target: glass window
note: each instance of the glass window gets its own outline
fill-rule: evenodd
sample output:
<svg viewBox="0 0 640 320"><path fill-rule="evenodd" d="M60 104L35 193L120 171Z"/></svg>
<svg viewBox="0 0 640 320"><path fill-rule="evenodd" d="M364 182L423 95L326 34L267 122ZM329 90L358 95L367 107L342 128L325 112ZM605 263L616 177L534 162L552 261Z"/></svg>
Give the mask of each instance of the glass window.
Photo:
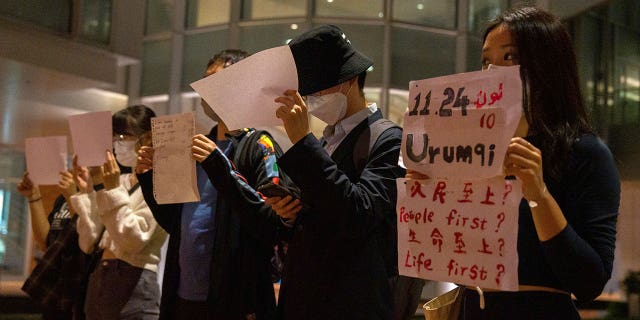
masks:
<svg viewBox="0 0 640 320"><path fill-rule="evenodd" d="M384 0L360 0L356 1L350 0L315 0L315 15L318 16L343 17L374 18L384 18Z"/></svg>
<svg viewBox="0 0 640 320"><path fill-rule="evenodd" d="M395 89L389 90L389 114L387 118L401 126L403 125L404 120L404 116L406 112L408 107L408 103L409 91L405 90Z"/></svg>
<svg viewBox="0 0 640 320"><path fill-rule="evenodd" d="M189 84L202 78L208 61L216 53L228 47L228 30L216 31L185 36L184 49L182 88L183 91L192 91Z"/></svg>
<svg viewBox="0 0 640 320"><path fill-rule="evenodd" d="M469 3L468 24L470 33L481 36L487 23L499 15L501 12L507 8L507 0L470 0Z"/></svg>
<svg viewBox="0 0 640 320"><path fill-rule="evenodd" d="M615 1L611 1L611 3L608 7L609 16L609 20L613 23L618 25L622 25L634 30L640 30L640 19L637 18L640 16L640 2L636 0L619 0Z"/></svg>
<svg viewBox="0 0 640 320"><path fill-rule="evenodd" d="M17 192L17 185L20 181L22 174L25 170L24 153L8 149L0 149L0 193L0 272L5 280L4 276L7 275L11 278L22 278L25 274L25 256L28 252L26 245L28 232L28 207L26 199Z"/></svg>
<svg viewBox="0 0 640 320"><path fill-rule="evenodd" d="M394 1L393 6L393 19L413 23L439 28L452 29L456 29L456 1L444 0L410 0L405 1Z"/></svg>
<svg viewBox="0 0 640 320"><path fill-rule="evenodd" d="M264 25L256 26L240 27L240 48L250 53L251 54L263 50L274 47L285 45L293 38L302 32L298 28L298 24L276 24L272 25Z"/></svg>
<svg viewBox="0 0 640 320"><path fill-rule="evenodd" d="M147 0L146 14L145 33L147 35L161 32L170 31L172 28L172 7L173 1L157 0Z"/></svg>
<svg viewBox="0 0 640 320"><path fill-rule="evenodd" d="M167 94L169 87L171 48L171 40L161 40L159 41L148 41L143 44L143 57L141 89L141 95L143 96L163 94Z"/></svg>
<svg viewBox="0 0 640 320"><path fill-rule="evenodd" d="M0 14L6 15L62 33L70 33L71 29L71 23L72 1L66 0L50 0L46 1L36 0L4 0L0 2Z"/></svg>
<svg viewBox="0 0 640 320"><path fill-rule="evenodd" d="M469 37L467 41L467 52L466 71L477 71L481 70L482 66L481 59L481 52L483 43L480 38L473 37Z"/></svg>
<svg viewBox="0 0 640 320"><path fill-rule="evenodd" d="M456 50L455 37L436 34L420 31L401 28L392 28L392 52L391 79L392 87L400 89L408 89L409 81L413 80L417 80L446 75L455 73L455 64Z"/></svg>
<svg viewBox="0 0 640 320"><path fill-rule="evenodd" d="M112 4L111 0L83 0L82 5L81 24L79 29L79 33L82 38L108 45L110 36L111 12Z"/></svg>
<svg viewBox="0 0 640 320"><path fill-rule="evenodd" d="M307 7L306 9L307 0L242 0L242 19L245 20L264 19L288 17L302 17L306 15Z"/></svg>
<svg viewBox="0 0 640 320"><path fill-rule="evenodd" d="M209 25L228 23L230 16L230 0L188 0L187 5L187 11L186 22L187 28L199 27Z"/></svg>

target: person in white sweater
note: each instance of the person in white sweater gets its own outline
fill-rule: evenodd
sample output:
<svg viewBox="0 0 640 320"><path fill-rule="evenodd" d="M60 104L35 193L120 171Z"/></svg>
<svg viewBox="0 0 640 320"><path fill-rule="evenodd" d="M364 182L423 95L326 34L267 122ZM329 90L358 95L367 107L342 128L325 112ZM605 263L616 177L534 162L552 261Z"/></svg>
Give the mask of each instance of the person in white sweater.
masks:
<svg viewBox="0 0 640 320"><path fill-rule="evenodd" d="M120 167L131 167L135 165L136 157L136 143L150 131L150 118L155 116L152 110L144 106L131 106L114 114L113 122L115 158L111 151L106 151L106 160L105 165L88 169L77 165L77 157L74 157L74 178L79 189L79 193L71 197L71 202L78 214L79 246L86 253L93 253L96 245L102 252L102 257L89 279L85 305L86 319L157 319L159 314L159 302L160 292L157 280L157 272L161 248L168 234L158 225L144 199L135 174L121 173Z"/></svg>

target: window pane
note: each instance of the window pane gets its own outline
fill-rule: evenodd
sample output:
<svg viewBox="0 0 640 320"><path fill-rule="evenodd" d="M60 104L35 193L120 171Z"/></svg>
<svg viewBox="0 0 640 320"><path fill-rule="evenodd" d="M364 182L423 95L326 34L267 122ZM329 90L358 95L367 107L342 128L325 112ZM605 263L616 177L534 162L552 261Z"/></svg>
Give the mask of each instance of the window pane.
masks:
<svg viewBox="0 0 640 320"><path fill-rule="evenodd" d="M408 0L406 1L394 1L393 10L393 19L396 20L419 24L434 27L450 29L456 29L456 1L444 0L439 0L435 1L429 0Z"/></svg>
<svg viewBox="0 0 640 320"><path fill-rule="evenodd" d="M455 72L455 58L456 54L455 37L447 36L420 31L412 30L401 28L392 28L392 52L391 81L394 88L408 90L409 81L422 79L451 74Z"/></svg>
<svg viewBox="0 0 640 320"><path fill-rule="evenodd" d="M79 32L81 37L85 39L94 41L105 44L109 44L111 17L111 9L112 5L111 0L83 0L82 5L81 24Z"/></svg>
<svg viewBox="0 0 640 320"><path fill-rule="evenodd" d="M240 48L250 53L250 54L273 47L285 45L294 37L301 33L297 24L277 24L273 25L268 25L244 27L240 27Z"/></svg>
<svg viewBox="0 0 640 320"><path fill-rule="evenodd" d="M498 16L501 12L507 8L507 0L469 0L469 16L468 18L469 30L472 34L481 35L487 23L494 18Z"/></svg>
<svg viewBox="0 0 640 320"><path fill-rule="evenodd" d="M171 8L173 1L157 0L147 0L146 19L145 30L145 34L152 34L171 30L172 12Z"/></svg>
<svg viewBox="0 0 640 320"><path fill-rule="evenodd" d="M187 28L199 27L209 25L228 23L230 15L230 0L188 0L187 5L187 15L186 20Z"/></svg>
<svg viewBox="0 0 640 320"><path fill-rule="evenodd" d="M0 149L0 157L2 160L0 163L0 271L3 276L7 275L11 278L17 277L20 278L24 276L25 266L25 255L28 251L26 247L27 240L28 220L29 215L27 202L25 198L17 192L17 186L25 169L24 153L6 149Z"/></svg>
<svg viewBox="0 0 640 320"><path fill-rule="evenodd" d="M50 29L58 32L69 33L71 29L71 23L72 1L68 0L49 0L45 1L35 0L4 0L0 2L0 14L9 16Z"/></svg>
<svg viewBox="0 0 640 320"><path fill-rule="evenodd" d="M306 15L306 0L244 0L242 7L242 20L267 19L271 18L294 17L301 17Z"/></svg>
<svg viewBox="0 0 640 320"><path fill-rule="evenodd" d="M315 16L347 17L378 18L384 18L384 0L360 0L356 1L350 0L315 0Z"/></svg>
<svg viewBox="0 0 640 320"><path fill-rule="evenodd" d="M469 37L467 43L467 64L466 71L477 71L481 70L482 66L481 60L482 40L479 38L473 37Z"/></svg>
<svg viewBox="0 0 640 320"><path fill-rule="evenodd" d="M141 96L164 94L168 94L170 73L171 41L169 40L163 40L159 41L149 41L144 43L143 48L143 58L141 92Z"/></svg>
<svg viewBox="0 0 640 320"><path fill-rule="evenodd" d="M183 67L182 91L192 91L189 84L201 78L204 74L207 63L214 54L224 49L228 49L228 30L218 31L185 36Z"/></svg>

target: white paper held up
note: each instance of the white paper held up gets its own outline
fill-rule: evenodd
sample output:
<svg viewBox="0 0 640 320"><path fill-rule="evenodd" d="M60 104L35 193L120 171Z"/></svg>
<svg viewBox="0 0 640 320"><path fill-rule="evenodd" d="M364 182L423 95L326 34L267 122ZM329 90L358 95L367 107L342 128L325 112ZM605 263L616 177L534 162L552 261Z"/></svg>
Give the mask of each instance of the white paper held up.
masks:
<svg viewBox="0 0 640 320"><path fill-rule="evenodd" d="M195 124L192 112L180 114L155 117L151 119L152 133L152 144L154 149L153 162L153 183L154 197L158 204L195 202L200 200L197 184L195 161L191 155L192 138L195 134Z"/></svg>
<svg viewBox="0 0 640 320"><path fill-rule="evenodd" d="M105 151L113 149L112 134L112 114L107 110L102 112L93 112L70 116L68 119L69 123L73 146L73 151L78 157L78 164L81 166L99 166L104 164L105 160Z"/></svg>
<svg viewBox="0 0 640 320"><path fill-rule="evenodd" d="M260 126L277 126L282 125L282 121L276 117L275 113L279 105L273 100L282 95L287 89L298 89L298 77L294 59L289 46L281 46L261 51L203 79L191 83L191 87L204 99L231 130Z"/></svg>
<svg viewBox="0 0 640 320"><path fill-rule="evenodd" d="M487 178L500 175L505 154L509 143L514 134L522 113L522 85L519 72L519 65L483 71L464 73L410 82L409 106L405 116L401 151L404 164L409 169L423 173L432 178Z"/></svg>
<svg viewBox="0 0 640 320"><path fill-rule="evenodd" d="M68 153L67 152L67 136L50 136L48 137L37 137L25 139L25 151L27 171L29 172L29 178L37 185L57 185L60 178L59 172L67 170Z"/></svg>

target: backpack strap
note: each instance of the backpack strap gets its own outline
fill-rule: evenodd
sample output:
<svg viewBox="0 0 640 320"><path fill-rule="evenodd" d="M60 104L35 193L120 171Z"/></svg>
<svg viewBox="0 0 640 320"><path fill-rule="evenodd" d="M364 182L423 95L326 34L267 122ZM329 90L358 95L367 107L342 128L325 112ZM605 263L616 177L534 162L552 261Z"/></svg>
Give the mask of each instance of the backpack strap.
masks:
<svg viewBox="0 0 640 320"><path fill-rule="evenodd" d="M359 174L363 171L369 159L370 154L373 149L373 147L382 133L391 128L400 128L396 123L384 118L379 118L369 125L360 135L354 147L353 154L353 161L355 169Z"/></svg>

